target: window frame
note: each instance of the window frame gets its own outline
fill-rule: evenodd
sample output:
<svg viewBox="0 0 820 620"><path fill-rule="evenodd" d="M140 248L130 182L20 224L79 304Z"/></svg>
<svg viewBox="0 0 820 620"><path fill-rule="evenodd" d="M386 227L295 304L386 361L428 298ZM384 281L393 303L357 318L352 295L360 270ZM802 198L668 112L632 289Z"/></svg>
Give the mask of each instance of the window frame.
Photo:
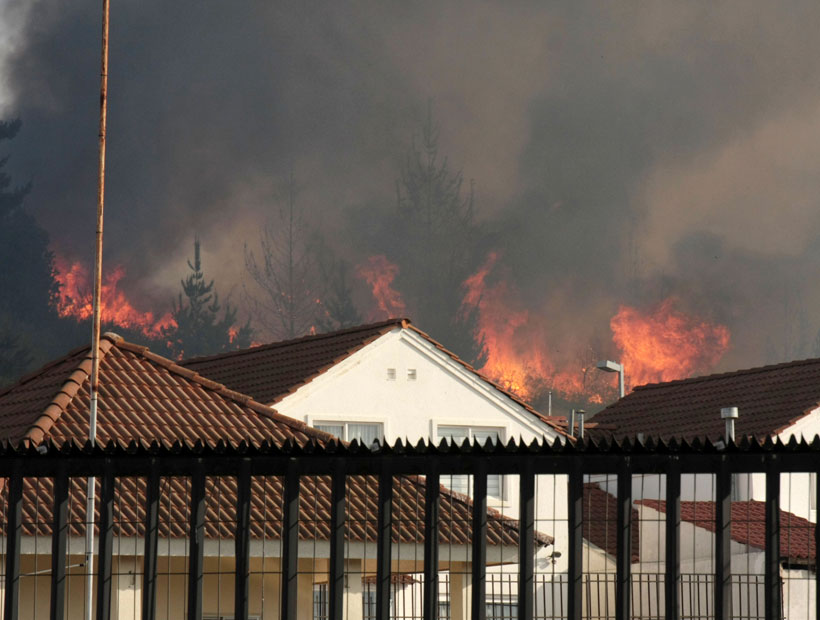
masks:
<svg viewBox="0 0 820 620"><path fill-rule="evenodd" d="M319 425L332 426L344 426L344 435L341 439L348 442L348 426L352 424L377 424L381 425L381 435L380 440L384 443L388 435L388 424L386 419L370 416L359 416L353 417L347 416L325 415L313 415L305 417L305 421L307 425L315 428Z"/></svg>
<svg viewBox="0 0 820 620"><path fill-rule="evenodd" d="M442 438L439 437L439 429L443 427L454 427L466 429L468 434L466 440L472 442L474 431L496 431L498 434L498 441L501 443L506 443L509 432L509 425L501 424L464 424L464 419L440 419L438 420L431 420L431 436L435 444L438 445ZM488 504L496 506L502 506L506 505L509 495L507 484L506 476L498 475L500 496L491 495L489 491L487 496ZM468 492L465 494L472 497L472 476L465 474L468 479ZM447 478L442 475L442 479Z"/></svg>

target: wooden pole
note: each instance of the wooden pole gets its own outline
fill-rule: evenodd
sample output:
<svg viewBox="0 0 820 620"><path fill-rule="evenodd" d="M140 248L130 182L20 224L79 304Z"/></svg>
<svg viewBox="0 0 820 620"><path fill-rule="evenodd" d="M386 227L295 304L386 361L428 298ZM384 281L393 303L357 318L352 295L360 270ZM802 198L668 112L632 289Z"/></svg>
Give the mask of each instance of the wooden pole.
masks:
<svg viewBox="0 0 820 620"><path fill-rule="evenodd" d="M107 113L108 68L109 0L102 0L101 70L100 79L99 154L94 281L91 355L92 361L90 392L89 441L93 446L96 442L96 434L100 355L99 354L101 325L101 297L105 168ZM89 477L88 482L86 514L86 534L85 557L86 570L85 619L92 620L93 579L94 527L95 495L95 478Z"/></svg>

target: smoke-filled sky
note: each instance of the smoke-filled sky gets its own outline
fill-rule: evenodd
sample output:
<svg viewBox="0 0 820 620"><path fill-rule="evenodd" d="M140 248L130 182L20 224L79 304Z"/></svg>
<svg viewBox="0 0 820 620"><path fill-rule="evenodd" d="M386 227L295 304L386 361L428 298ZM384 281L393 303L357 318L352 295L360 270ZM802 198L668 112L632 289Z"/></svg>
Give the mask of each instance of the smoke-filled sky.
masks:
<svg viewBox="0 0 820 620"><path fill-rule="evenodd" d="M475 183L476 205L523 305L561 324L555 331L608 340L609 319L622 303L647 307L674 293L683 308L731 328L731 349L720 365L727 369L812 354L820 319L820 124L820 4L813 2L466 2L259 2L115 0L112 5L105 261L126 265L132 289L162 297L175 291L196 231L203 240L206 268L224 286L242 279L242 242L255 240L271 206L279 180L293 170L302 188L300 199L314 222L343 248L350 233L344 214L359 205L395 206L395 181L403 155L431 100L441 128L441 151ZM23 131L6 147L15 179L35 182L27 204L63 255L91 258L96 184L100 2L5 0L0 5L0 118L22 117Z"/></svg>

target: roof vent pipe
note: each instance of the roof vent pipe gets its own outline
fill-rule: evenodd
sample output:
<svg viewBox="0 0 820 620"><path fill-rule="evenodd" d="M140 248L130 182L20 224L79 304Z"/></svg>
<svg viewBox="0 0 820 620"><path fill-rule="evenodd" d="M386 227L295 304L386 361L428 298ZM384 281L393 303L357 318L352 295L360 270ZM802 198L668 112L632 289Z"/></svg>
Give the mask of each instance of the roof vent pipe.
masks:
<svg viewBox="0 0 820 620"><path fill-rule="evenodd" d="M570 437L575 437L575 415L576 411L575 409L571 409L568 428Z"/></svg>
<svg viewBox="0 0 820 620"><path fill-rule="evenodd" d="M738 407L726 407L721 409L721 418L725 420L725 437L727 441L735 442L735 421L739 416Z"/></svg>
<svg viewBox="0 0 820 620"><path fill-rule="evenodd" d="M578 434L579 438L583 439L584 435L584 422L585 410L577 410L576 413L578 417L578 424L579 430Z"/></svg>

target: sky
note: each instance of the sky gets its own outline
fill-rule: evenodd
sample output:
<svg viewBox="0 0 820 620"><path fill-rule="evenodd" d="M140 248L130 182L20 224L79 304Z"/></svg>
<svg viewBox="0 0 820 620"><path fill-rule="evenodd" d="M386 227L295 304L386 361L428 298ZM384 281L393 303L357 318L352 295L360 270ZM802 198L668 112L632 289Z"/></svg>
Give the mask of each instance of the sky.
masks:
<svg viewBox="0 0 820 620"><path fill-rule="evenodd" d="M490 232L522 305L583 338L607 338L609 319L623 303L647 308L674 294L684 310L732 329L732 345L720 367L743 367L813 354L820 324L820 75L820 4L800 1L676 2L336 2L318 1L246 2L123 0L112 5L106 215L106 261L127 266L126 286L153 300L173 294L196 233L202 238L205 263L218 281L241 287L243 244L254 241L271 211L279 181L293 170L301 189L300 197L311 220L343 248L354 244L346 215L356 207L395 208L395 182L402 159L431 101L441 129L440 148L474 185L479 218ZM4 144L14 178L34 181L27 206L46 230L59 254L90 261L96 188L100 15L97 1L5 0L0 6L0 117L22 117L24 127L14 142Z"/></svg>

